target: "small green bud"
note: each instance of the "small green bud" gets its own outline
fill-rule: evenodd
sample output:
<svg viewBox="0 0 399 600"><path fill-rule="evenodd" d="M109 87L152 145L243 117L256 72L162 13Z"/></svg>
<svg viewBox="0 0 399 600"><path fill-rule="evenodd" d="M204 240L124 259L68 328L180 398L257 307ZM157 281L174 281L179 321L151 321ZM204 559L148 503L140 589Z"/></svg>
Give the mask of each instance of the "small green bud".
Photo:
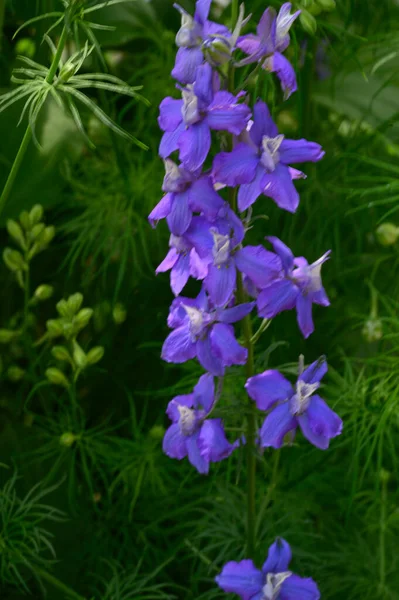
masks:
<svg viewBox="0 0 399 600"><path fill-rule="evenodd" d="M370 343L377 341L381 339L383 335L383 331L382 322L379 318L371 317L365 322L362 330L362 334L366 341Z"/></svg>
<svg viewBox="0 0 399 600"><path fill-rule="evenodd" d="M314 3L314 0L302 0L301 5L301 9L310 9Z"/></svg>
<svg viewBox="0 0 399 600"><path fill-rule="evenodd" d="M34 241L41 236L41 235L45 229L45 227L44 223L36 223L32 228L30 232L30 236L29 236L32 241Z"/></svg>
<svg viewBox="0 0 399 600"><path fill-rule="evenodd" d="M399 237L399 228L392 223L387 222L382 224L377 228L376 232L376 236L379 243L384 246L389 246L395 244Z"/></svg>
<svg viewBox="0 0 399 600"><path fill-rule="evenodd" d="M43 233L41 237L43 238L41 242L48 246L53 239L55 235L55 227L53 226L49 226L45 228Z"/></svg>
<svg viewBox="0 0 399 600"><path fill-rule="evenodd" d="M312 36L315 34L317 28L317 24L316 20L312 14L306 10L302 10L299 16L299 19L302 26L305 32Z"/></svg>
<svg viewBox="0 0 399 600"><path fill-rule="evenodd" d="M27 211L23 211L20 215L19 219L22 226L25 230L25 231L29 231L31 229L32 225L29 214Z"/></svg>
<svg viewBox="0 0 399 600"><path fill-rule="evenodd" d="M65 432L60 436L59 441L60 445L64 446L65 447L71 447L75 442L77 438L76 435L70 432Z"/></svg>
<svg viewBox="0 0 399 600"><path fill-rule="evenodd" d="M321 7L322 10L327 12L335 10L336 6L335 0L316 0L317 4Z"/></svg>
<svg viewBox="0 0 399 600"><path fill-rule="evenodd" d="M42 220L43 216L43 207L39 204L35 204L32 208L29 214L29 218L31 223L31 225L35 225L39 223Z"/></svg>
<svg viewBox="0 0 399 600"><path fill-rule="evenodd" d="M13 365L9 367L7 371L7 375L10 380L14 382L17 382L24 378L25 373L25 370L21 369L18 365Z"/></svg>
<svg viewBox="0 0 399 600"><path fill-rule="evenodd" d="M52 297L54 292L54 290L53 286L45 284L41 284L43 285L38 286L35 291L34 294L34 298L35 298L40 301L44 301Z"/></svg>
<svg viewBox="0 0 399 600"><path fill-rule="evenodd" d="M165 432L165 428L161 425L155 425L150 429L149 434L150 437L159 440L163 439Z"/></svg>
<svg viewBox="0 0 399 600"><path fill-rule="evenodd" d="M12 330L4 329L0 329L0 343L3 344L7 344L14 340L19 334L20 333Z"/></svg>
<svg viewBox="0 0 399 600"><path fill-rule="evenodd" d="M93 348L88 352L86 359L87 357L87 364L92 365L96 364L98 362L103 358L104 354L104 349L102 346L98 346Z"/></svg>
<svg viewBox="0 0 399 600"><path fill-rule="evenodd" d="M28 269L27 266L22 255L19 251L9 248L5 248L3 252L3 259L6 265L10 270L14 272Z"/></svg>
<svg viewBox="0 0 399 600"><path fill-rule="evenodd" d="M52 337L58 337L63 335L64 334L64 330L62 322L59 320L54 319L52 320L48 320L46 323L47 330L49 335Z"/></svg>
<svg viewBox="0 0 399 600"><path fill-rule="evenodd" d="M10 219L8 220L7 221L7 230L10 236L20 245L22 249L26 249L26 242L25 237L23 231L21 227L16 221Z"/></svg>
<svg viewBox="0 0 399 600"><path fill-rule="evenodd" d="M68 388L69 387L69 383L65 375L58 369L53 367L48 369L45 372L46 377L50 383Z"/></svg>
<svg viewBox="0 0 399 600"><path fill-rule="evenodd" d="M127 312L125 308L122 303L117 303L114 308L113 311L113 319L116 324L121 324L125 321L127 316Z"/></svg>
<svg viewBox="0 0 399 600"><path fill-rule="evenodd" d="M89 322L93 314L93 310L90 308L84 308L79 311L79 312L74 319L75 324L81 329L83 329Z"/></svg>
<svg viewBox="0 0 399 600"><path fill-rule="evenodd" d="M73 358L77 367L80 369L82 369L86 368L87 364L87 357L85 353L79 344L75 341L73 345Z"/></svg>
<svg viewBox="0 0 399 600"><path fill-rule="evenodd" d="M67 348L64 346L54 346L51 351L53 357L57 359L57 360L70 362L71 358Z"/></svg>
<svg viewBox="0 0 399 600"><path fill-rule="evenodd" d="M72 316L76 314L79 310L80 309L83 302L83 295L80 293L75 293L68 298L67 303L69 309Z"/></svg>
<svg viewBox="0 0 399 600"><path fill-rule="evenodd" d="M391 476L391 473L384 469L381 469L379 475L381 483L385 484L388 483L389 480Z"/></svg>
<svg viewBox="0 0 399 600"><path fill-rule="evenodd" d="M61 69L59 77L63 82L67 82L75 73L76 67L72 64L68 64L70 65L66 65Z"/></svg>
<svg viewBox="0 0 399 600"><path fill-rule="evenodd" d="M218 38L216 38L211 41L205 43L203 47L203 51L205 56L211 65L215 66L221 66L230 61L232 49L228 41Z"/></svg>
<svg viewBox="0 0 399 600"><path fill-rule="evenodd" d="M27 57L31 59L34 57L36 50L36 45L31 38L23 38L18 40L15 46L15 51L17 55L22 55Z"/></svg>
<svg viewBox="0 0 399 600"><path fill-rule="evenodd" d="M60 316L65 317L67 318L71 316L69 307L67 302L65 299L61 299L56 305L56 309Z"/></svg>

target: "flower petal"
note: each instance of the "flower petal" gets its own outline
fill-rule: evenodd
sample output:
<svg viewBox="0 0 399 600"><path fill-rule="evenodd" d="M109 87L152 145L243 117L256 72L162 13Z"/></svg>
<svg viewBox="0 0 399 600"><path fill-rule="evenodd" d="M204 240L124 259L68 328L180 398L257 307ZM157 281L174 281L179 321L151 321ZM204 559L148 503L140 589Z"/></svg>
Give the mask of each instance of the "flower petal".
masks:
<svg viewBox="0 0 399 600"><path fill-rule="evenodd" d="M279 277L281 273L281 259L275 254L266 250L263 246L247 246L237 251L235 255L235 262L238 269L250 278L257 287L263 288L269 285Z"/></svg>
<svg viewBox="0 0 399 600"><path fill-rule="evenodd" d="M214 130L218 130L227 131L237 136L245 129L251 114L250 110L246 104L241 103L237 103L237 98L231 93L225 91L221 91L216 93L212 102L208 108L206 120L210 128Z"/></svg>
<svg viewBox="0 0 399 600"><path fill-rule="evenodd" d="M203 217L194 217L189 228L185 234L185 239L187 239L189 243L193 245L201 259L212 259L213 238L210 229L210 223Z"/></svg>
<svg viewBox="0 0 399 600"><path fill-rule="evenodd" d="M213 326L210 336L212 349L215 355L220 358L224 366L230 366L238 364L245 364L248 354L247 349L240 345L235 338L232 326L221 323L219 323Z"/></svg>
<svg viewBox="0 0 399 600"><path fill-rule="evenodd" d="M287 433L296 429L297 425L297 421L291 414L289 404L290 403L286 402L275 407L266 418L260 431L261 447L272 447L277 449L282 447L284 438Z"/></svg>
<svg viewBox="0 0 399 600"><path fill-rule="evenodd" d="M241 320L247 315L251 312L256 303L253 302L248 302L223 310L218 313L218 320L221 322L230 324Z"/></svg>
<svg viewBox="0 0 399 600"><path fill-rule="evenodd" d="M271 117L270 112L267 106L263 101L260 100L255 103L253 110L253 121L254 121L250 130L250 137L255 146L260 148L262 143L262 138L266 135L269 137L275 137L279 134L277 128Z"/></svg>
<svg viewBox="0 0 399 600"><path fill-rule="evenodd" d="M263 190L263 194L273 199L279 207L292 213L296 212L299 202L299 195L293 183L288 167L279 162L272 173L266 173L262 181Z"/></svg>
<svg viewBox="0 0 399 600"><path fill-rule="evenodd" d="M291 15L290 12L292 6L289 2L282 5L279 12L277 16L276 35L276 49L282 52L288 47L290 39L288 33L292 25L295 20L299 15L301 11L299 10Z"/></svg>
<svg viewBox="0 0 399 600"><path fill-rule="evenodd" d="M257 33L261 40L262 45L264 48L264 55L272 53L274 51L276 32L276 25L277 21L275 8L269 7L264 12L257 26Z"/></svg>
<svg viewBox="0 0 399 600"><path fill-rule="evenodd" d="M175 64L171 73L172 77L183 84L193 83L195 81L196 69L203 63L204 59L202 51L200 47L187 48L182 47L177 50Z"/></svg>
<svg viewBox="0 0 399 600"><path fill-rule="evenodd" d="M196 5L196 7L194 17L195 20L203 26L208 18L211 4L212 0L197 0Z"/></svg>
<svg viewBox="0 0 399 600"><path fill-rule="evenodd" d="M201 280L205 278L208 272L208 262L200 258L200 257L193 247L190 252L189 258L190 264L190 276L198 280Z"/></svg>
<svg viewBox="0 0 399 600"><path fill-rule="evenodd" d="M220 574L214 580L223 591L228 592L235 593L240 596L242 600L250 600L256 594L262 590L263 580L262 574L255 566L252 560L243 560L239 562L229 562L225 564Z"/></svg>
<svg viewBox="0 0 399 600"><path fill-rule="evenodd" d="M295 307L296 300L299 294L299 290L294 284L287 280L283 279L274 283L262 290L257 299L258 314L264 318L272 318L284 310L289 310Z"/></svg>
<svg viewBox="0 0 399 600"><path fill-rule="evenodd" d="M206 413L209 413L212 408L215 401L215 389L214 380L213 376L207 373L201 376L198 382L194 388L194 394L195 404L196 408L203 407Z"/></svg>
<svg viewBox="0 0 399 600"><path fill-rule="evenodd" d="M284 139L279 148L280 160L285 164L309 162L316 162L322 159L325 153L320 145L315 142L310 142L304 139L294 140Z"/></svg>
<svg viewBox="0 0 399 600"><path fill-rule="evenodd" d="M198 98L200 106L204 107L208 107L211 103L213 98L213 94L212 81L213 75L212 68L209 63L204 63L197 68L195 76L195 82L193 87L194 95Z"/></svg>
<svg viewBox="0 0 399 600"><path fill-rule="evenodd" d="M173 194L173 199L171 203L171 209L169 214L167 217L167 222L170 230L174 235L179 236L184 234L190 225L192 217L192 212L189 205L189 192L187 190L183 192Z"/></svg>
<svg viewBox="0 0 399 600"><path fill-rule="evenodd" d="M226 437L221 419L208 419L210 420L205 420L201 428L199 438L199 446L201 454L207 461L214 462L220 461L230 456L235 447L235 446L229 443Z"/></svg>
<svg viewBox="0 0 399 600"><path fill-rule="evenodd" d="M240 185L238 193L238 208L241 213L252 205L263 192L263 188L262 184L265 173L263 166L258 162L256 169L254 179L249 183L244 184Z"/></svg>
<svg viewBox="0 0 399 600"><path fill-rule="evenodd" d="M257 62L263 55L262 49L263 50L262 46L260 42L260 36L252 34L249 34L238 38L236 46L242 51L248 55L249 55L248 59L244 59L240 64L249 64L253 62Z"/></svg>
<svg viewBox="0 0 399 600"><path fill-rule="evenodd" d="M245 385L248 394L256 403L257 409L267 411L271 409L273 405L277 402L286 400L293 395L293 389L291 384L278 370L268 370L260 374L252 377L248 379Z"/></svg>
<svg viewBox="0 0 399 600"><path fill-rule="evenodd" d="M311 297L303 294L299 293L296 300L297 318L298 324L301 331L306 340L314 331L314 326L312 316L312 304Z"/></svg>
<svg viewBox="0 0 399 600"><path fill-rule="evenodd" d="M171 248L162 262L160 263L155 272L157 274L163 272L169 271L175 265L178 260L180 255L177 252L175 248Z"/></svg>
<svg viewBox="0 0 399 600"><path fill-rule="evenodd" d="M171 458L181 459L187 456L186 440L187 438L181 434L180 429L178 423L173 423L167 430L164 436L163 443L163 452Z"/></svg>
<svg viewBox="0 0 399 600"><path fill-rule="evenodd" d="M173 194L166 194L151 212L148 218L150 225L155 228L159 220L164 218L168 216L171 210L171 206L173 198Z"/></svg>
<svg viewBox="0 0 399 600"><path fill-rule="evenodd" d="M314 395L311 399L308 407L305 413L297 418L303 434L312 444L321 449L327 449L329 445L329 440L341 434L343 426L342 420L326 403L320 396Z"/></svg>
<svg viewBox="0 0 399 600"><path fill-rule="evenodd" d="M196 351L198 360L203 368L208 371L212 374L216 376L222 376L224 373L224 366L220 357L215 355L211 343L209 336L207 336L203 339L201 339L196 342Z"/></svg>
<svg viewBox="0 0 399 600"><path fill-rule="evenodd" d="M320 593L316 583L310 578L302 578L294 574L287 578L282 585L279 596L280 600L320 600Z"/></svg>
<svg viewBox="0 0 399 600"><path fill-rule="evenodd" d="M245 183L249 183L254 179L259 159L255 149L244 143L240 143L230 152L226 152L220 153L214 158L212 174L214 182L220 183L224 183L232 187Z"/></svg>
<svg viewBox="0 0 399 600"><path fill-rule="evenodd" d="M185 286L189 278L190 274L190 254L181 254L175 265L173 267L171 271L170 281L171 289L175 296L178 296L182 290Z"/></svg>
<svg viewBox="0 0 399 600"><path fill-rule="evenodd" d="M275 542L270 546L267 558L262 568L262 573L279 573L288 571L289 564L292 558L292 554L290 546L287 541L282 538L277 538Z"/></svg>
<svg viewBox="0 0 399 600"><path fill-rule="evenodd" d="M184 324L179 327L170 333L163 344L161 356L166 362L175 363L182 363L195 357L196 352L195 349L195 345L192 341L188 325Z"/></svg>
<svg viewBox="0 0 399 600"><path fill-rule="evenodd" d="M226 305L232 297L236 283L236 268L233 260L230 260L226 265L222 265L219 267L211 264L208 269L208 273L204 281L205 286L211 300L216 307L221 307Z"/></svg>
<svg viewBox="0 0 399 600"><path fill-rule="evenodd" d="M284 269L287 275L294 265L294 256L292 252L289 247L284 244L280 239L274 236L269 236L266 238L272 245L274 250L281 260Z"/></svg>
<svg viewBox="0 0 399 600"><path fill-rule="evenodd" d="M281 83L282 91L283 89L284 100L287 100L293 92L297 91L297 83L295 70L287 58L278 52L276 52L264 60L262 68L269 72L275 72Z"/></svg>
<svg viewBox="0 0 399 600"><path fill-rule="evenodd" d="M181 395L174 397L168 404L166 412L168 416L173 422L177 422L179 420L180 416L179 406L185 406L191 408L194 404L194 395L192 392L191 394Z"/></svg>
<svg viewBox="0 0 399 600"><path fill-rule="evenodd" d="M203 212L208 219L215 220L224 203L223 199L217 193L214 189L211 178L208 176L203 176L191 185L189 192L190 205L193 211Z"/></svg>
<svg viewBox="0 0 399 600"><path fill-rule="evenodd" d="M321 381L321 380L327 372L328 368L325 356L321 356L317 361L315 361L308 366L298 378L306 383L310 384Z"/></svg>
<svg viewBox="0 0 399 600"><path fill-rule="evenodd" d="M201 168L206 158L211 146L211 136L208 124L204 121L201 121L190 126L181 133L178 142L179 151L180 151L179 157L185 168L190 171L194 171Z"/></svg>
<svg viewBox="0 0 399 600"><path fill-rule="evenodd" d="M199 437L200 431L196 431L192 436L187 436L186 441L186 445L188 454L188 458L190 462L197 470L201 474L208 474L209 470L209 461L205 457L201 455L199 444Z"/></svg>
<svg viewBox="0 0 399 600"><path fill-rule="evenodd" d="M170 97L166 97L161 103L159 108L160 114L158 118L158 122L160 127L162 131L167 132L173 132L179 126L183 119L182 115L182 111L183 101L178 99L174 99Z"/></svg>
<svg viewBox="0 0 399 600"><path fill-rule="evenodd" d="M173 131L169 132L165 132L162 137L159 148L159 155L165 159L169 157L172 153L178 149L178 141L181 135L185 130L185 126L182 121L177 128Z"/></svg>

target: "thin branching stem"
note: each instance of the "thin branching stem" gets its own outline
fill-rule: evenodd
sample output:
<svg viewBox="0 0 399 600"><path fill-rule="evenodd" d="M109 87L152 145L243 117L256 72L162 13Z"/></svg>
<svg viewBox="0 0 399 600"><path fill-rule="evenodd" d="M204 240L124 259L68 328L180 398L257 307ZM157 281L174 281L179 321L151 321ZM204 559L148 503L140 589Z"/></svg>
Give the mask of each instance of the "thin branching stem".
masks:
<svg viewBox="0 0 399 600"><path fill-rule="evenodd" d="M86 600L84 597L77 593L45 570L39 568L35 568L35 572L40 579L43 579L62 592L69 598L75 600Z"/></svg>

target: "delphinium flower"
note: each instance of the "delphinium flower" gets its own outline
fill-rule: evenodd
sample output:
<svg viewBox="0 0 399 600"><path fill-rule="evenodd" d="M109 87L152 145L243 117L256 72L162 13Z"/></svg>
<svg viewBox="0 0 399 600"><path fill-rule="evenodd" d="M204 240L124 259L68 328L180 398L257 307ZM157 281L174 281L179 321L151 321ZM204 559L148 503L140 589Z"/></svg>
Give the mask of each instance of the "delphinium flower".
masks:
<svg viewBox="0 0 399 600"><path fill-rule="evenodd" d="M195 299L177 297L172 304L168 319L168 324L173 330L165 340L162 350L162 357L166 362L177 363L185 362L196 357L202 366L213 375L223 376L225 367L240 364L245 364L247 357L247 350L237 342L231 323L238 321L251 312L254 303L247 303L224 309L216 309L211 305L204 289L198 295Z"/></svg>
<svg viewBox="0 0 399 600"><path fill-rule="evenodd" d="M263 69L270 72L275 72L280 80L284 93L285 100L297 89L297 85L295 71L290 63L282 53L286 50L289 44L290 40L288 32L296 18L300 15L300 10L291 14L291 3L286 3L282 5L278 14L274 9L270 7L266 9L261 18L257 27L257 35L251 34L243 36L237 40L237 47L250 56L240 62L243 64L248 64L260 61Z"/></svg>
<svg viewBox="0 0 399 600"><path fill-rule="evenodd" d="M170 159L165 159L165 175L162 187L166 194L149 215L149 222L154 227L160 219L166 218L171 233L178 236L184 234L190 225L194 211L201 212L210 220L215 219L224 204L223 200L214 189L210 175L197 172L190 172L181 165L179 166Z"/></svg>
<svg viewBox="0 0 399 600"><path fill-rule="evenodd" d="M292 556L289 544L283 538L279 538L270 546L267 558L261 570L256 568L252 560L243 560L239 562L232 561L225 564L220 574L216 578L216 582L223 591L237 594L243 600L319 600L320 594L316 583L310 578L303 578L291 572L289 568Z"/></svg>
<svg viewBox="0 0 399 600"><path fill-rule="evenodd" d="M290 212L295 212L299 203L299 197L292 180L304 175L299 171L290 169L289 165L293 163L317 162L324 156L324 152L319 144L302 139L298 140L286 139L284 135L279 134L266 105L263 101L258 101L254 107L254 120L250 125L248 134L244 136L245 140L238 143L232 151L220 153L215 157L213 167L213 176L214 182L225 184L232 187L240 185L238 193L238 209L243 211L253 204L261 194L272 198L279 207Z"/></svg>
<svg viewBox="0 0 399 600"><path fill-rule="evenodd" d="M221 418L207 419L213 409L216 402L214 379L211 375L207 374L201 376L192 393L178 396L170 401L166 412L172 422L165 434L163 442L163 450L170 458L182 459L187 456L191 464L202 474L208 474L210 462L218 462L229 456L237 444L230 444L226 438Z"/></svg>
<svg viewBox="0 0 399 600"><path fill-rule="evenodd" d="M268 412L260 431L260 446L265 447L280 448L283 444L285 436L290 432L294 436L298 426L307 440L315 446L323 450L328 448L330 439L339 435L342 430L342 421L338 415L330 409L324 400L315 392L319 389L321 380L327 372L327 364L324 356L304 369L303 357L300 356L298 378L294 387L278 370L269 370L249 378L245 386L249 395L256 403L257 409Z"/></svg>
<svg viewBox="0 0 399 600"><path fill-rule="evenodd" d="M161 102L160 109L159 124L164 133L160 145L159 152L162 158L168 158L174 151L179 150L180 160L186 170L193 172L201 168L208 154L211 144L211 130L226 131L238 136L244 130L250 118L250 110L247 105L239 102L241 96L225 91L213 91L213 73L210 64L204 64L197 68L194 84L188 84L182 91L182 99L178 100L168 97Z"/></svg>

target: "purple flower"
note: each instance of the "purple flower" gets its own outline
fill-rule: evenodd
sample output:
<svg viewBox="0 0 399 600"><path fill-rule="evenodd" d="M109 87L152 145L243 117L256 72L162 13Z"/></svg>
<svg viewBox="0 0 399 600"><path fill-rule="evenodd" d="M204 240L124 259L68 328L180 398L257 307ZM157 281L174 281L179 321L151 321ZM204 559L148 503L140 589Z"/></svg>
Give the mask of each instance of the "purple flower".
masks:
<svg viewBox="0 0 399 600"><path fill-rule="evenodd" d="M279 207L290 212L295 212L299 203L299 196L291 180L303 176L300 172L289 167L289 163L317 162L324 156L324 152L319 144L302 139L298 140L285 139L284 135L279 134L276 126L271 118L268 108L264 102L258 101L254 107L254 120L246 137L248 143L242 142L238 143L231 153L219 153L215 158L213 166L213 176L214 182L226 184L233 187L239 185L238 200L239 211L244 211L255 202L259 195L263 194L273 199Z"/></svg>
<svg viewBox="0 0 399 600"><path fill-rule="evenodd" d="M161 129L165 132L160 143L159 154L165 159L178 148L180 160L188 171L194 172L201 168L211 147L211 130L223 130L238 135L244 130L250 117L250 110L244 103L238 103L240 95L236 96L226 91L218 91L214 92L212 82L212 68L208 63L197 68L195 83L187 85L182 91L183 100L178 100L168 97L161 102L160 109L160 115L158 121Z"/></svg>
<svg viewBox="0 0 399 600"><path fill-rule="evenodd" d="M223 376L226 367L238 364L245 364L247 357L247 350L237 342L231 323L238 321L251 312L255 303L247 303L226 309L215 309L211 307L203 288L197 298L193 299L178 297L172 303L168 319L168 324L173 330L165 340L162 350L162 357L166 362L175 363L182 363L197 357L204 369L217 376Z"/></svg>
<svg viewBox="0 0 399 600"><path fill-rule="evenodd" d="M163 451L171 458L181 459L187 456L191 464L202 474L208 474L210 462L218 462L229 456L237 444L230 444L226 438L221 419L207 419L216 402L214 380L211 375L205 373L199 380L191 394L177 396L170 402L166 411L172 423L165 434L163 442Z"/></svg>
<svg viewBox="0 0 399 600"><path fill-rule="evenodd" d="M278 14L272 7L265 10L257 27L257 35L250 34L239 38L237 45L242 51L250 55L239 64L248 64L263 60L262 68L270 72L275 72L279 78L284 92L284 99L286 99L297 89L297 85L295 72L291 64L281 53L288 47L290 39L288 32L294 21L300 13L300 10L290 15L291 3L286 3L282 5Z"/></svg>
<svg viewBox="0 0 399 600"><path fill-rule="evenodd" d="M298 426L307 440L317 447L324 450L328 448L330 439L336 437L341 433L343 424L339 416L331 410L322 398L314 392L320 387L320 382L327 371L327 364L323 356L304 370L303 356L300 357L298 379L294 387L278 370L268 370L259 375L249 378L245 386L248 394L255 402L260 410L269 411L260 431L261 447L281 448L285 435L290 432L294 435Z"/></svg>
<svg viewBox="0 0 399 600"><path fill-rule="evenodd" d="M265 286L259 286L263 288L257 298L258 315L264 318L272 318L283 311L292 309L296 307L299 328L306 339L314 330L312 315L312 304L315 303L324 306L329 306L329 301L321 281L321 266L329 257L330 251L326 252L321 258L309 265L305 257L294 257L290 249L276 237L267 237L281 261L282 269L282 277ZM269 267L269 262L265 260L265 266Z"/></svg>
<svg viewBox="0 0 399 600"><path fill-rule="evenodd" d="M166 194L149 215L150 224L154 227L160 219L166 218L171 233L177 236L183 235L190 225L194 211L203 212L209 220L215 219L224 204L223 200L214 190L210 176L206 174L199 176L186 170L182 165L178 167L171 159L165 159L165 173L162 189Z"/></svg>
<svg viewBox="0 0 399 600"><path fill-rule="evenodd" d="M208 17L211 4L211 0L197 0L195 13L193 18L182 8L176 4L174 5L182 15L181 26L176 36L176 43L179 48L177 53L175 65L172 71L172 76L183 84L193 83L195 79L196 68L204 62L204 56L203 52L216 41L227 40L231 35L228 29L224 26L208 20Z"/></svg>
<svg viewBox="0 0 399 600"><path fill-rule="evenodd" d="M270 546L267 558L261 570L257 569L252 560L243 560L239 562L230 562L224 565L221 573L216 578L216 582L223 591L237 594L243 600L319 600L320 594L316 584L311 578L302 578L288 570L292 555L289 544L283 538L279 538Z"/></svg>

